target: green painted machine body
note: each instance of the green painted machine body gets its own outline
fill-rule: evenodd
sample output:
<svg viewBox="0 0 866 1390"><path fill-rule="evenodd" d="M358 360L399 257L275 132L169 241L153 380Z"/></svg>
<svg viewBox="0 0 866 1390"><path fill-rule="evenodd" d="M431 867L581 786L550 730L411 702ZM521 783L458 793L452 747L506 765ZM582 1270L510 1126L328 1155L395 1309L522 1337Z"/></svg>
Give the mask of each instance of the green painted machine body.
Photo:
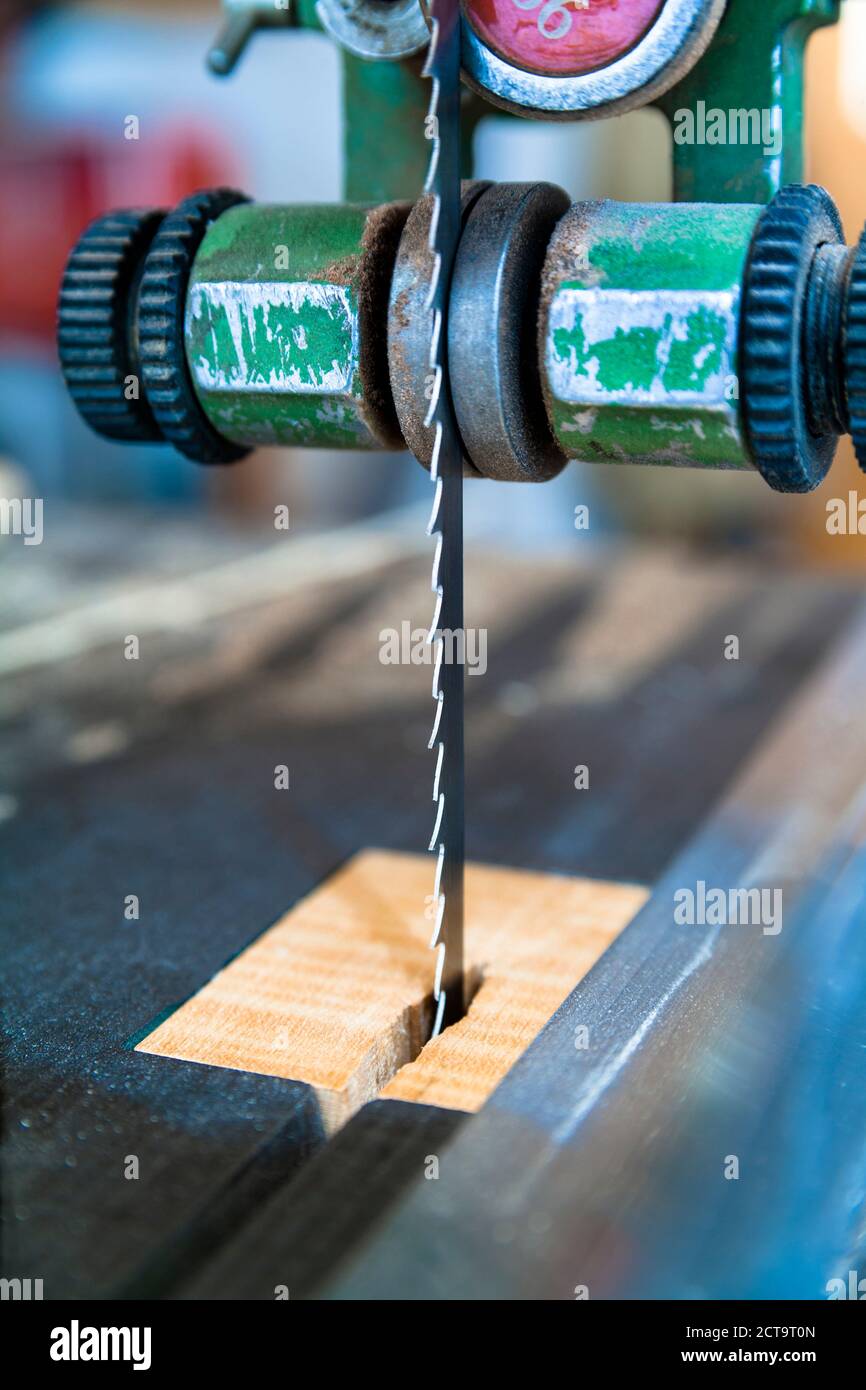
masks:
<svg viewBox="0 0 866 1390"><path fill-rule="evenodd" d="M712 132L712 111L771 111L773 132L769 141L674 143L674 199L687 202L768 202L783 184L802 181L804 57L807 40L816 29L838 21L841 0L729 0L719 29L702 60L656 103L682 132L677 113L690 111L702 130L705 121ZM347 52L341 54L343 66L344 140L344 191L348 200L414 197L423 182L428 154L422 132L429 96L418 56L398 61L367 61ZM489 107L467 90L464 94L464 124L467 141L464 177L472 177L470 144L475 125ZM321 30L313 0L298 0L293 21L297 27ZM381 157L382 130L387 130L391 145L387 160Z"/></svg>
<svg viewBox="0 0 866 1390"><path fill-rule="evenodd" d="M196 256L185 309L187 359L197 396L212 425L222 436L242 445L283 444L344 448L401 447L401 440L388 394L381 394L383 337L390 269L408 206L312 205L281 206L246 204L233 208L212 224Z"/></svg>
<svg viewBox="0 0 866 1390"><path fill-rule="evenodd" d="M741 285L751 240L761 209L758 205L644 205L605 202L575 204L556 227L545 264L539 327L539 356L547 414L558 444L569 457L592 461L740 468L752 467L741 426L738 403L737 362Z"/></svg>
<svg viewBox="0 0 866 1390"><path fill-rule="evenodd" d="M818 28L838 22L841 0L730 0L716 35L702 59L657 103L671 121L674 133L674 197L677 201L766 203L786 184L803 181L803 125L805 48L810 35ZM758 116L757 130L750 125L748 140L730 137L745 129L740 112Z"/></svg>
<svg viewBox="0 0 866 1390"><path fill-rule="evenodd" d="M350 201L416 199L424 183L429 157L429 142L423 137L430 100L429 80L422 75L423 56L397 61L367 61L345 51L341 54L344 118L343 143L344 165L344 196ZM461 94L461 153L463 178L472 178L473 140L477 123L490 108L465 87ZM383 157L382 132L387 131L387 157Z"/></svg>
<svg viewBox="0 0 866 1390"><path fill-rule="evenodd" d="M719 30L699 63L657 102L674 126L674 204L654 207L607 203L575 205L561 225L547 258L540 328L540 363L549 418L558 443L570 457L723 467L750 467L736 403L738 308L745 259L758 214L783 184L802 179L803 73L806 40L816 28L838 20L840 0L729 0ZM344 185L349 204L235 207L210 228L198 253L189 289L186 324L187 356L197 395L213 427L234 443L360 448L402 447L388 390L385 358L387 279L408 205L393 202L419 195L430 151L423 132L430 87L422 75L422 59L367 61L343 52ZM468 90L464 94L464 172L470 176L474 127L489 107ZM313 0L304 0L293 21L301 27L319 28Z"/></svg>
<svg viewBox="0 0 866 1390"><path fill-rule="evenodd" d="M805 47L812 32L839 20L840 0L729 0L720 27L702 59L656 103L672 123L675 138L673 154L673 194L675 201L767 203L783 185L803 179L803 124ZM345 191L347 199L413 197L423 182L429 150L423 136L423 118L429 98L419 59L371 62L343 53ZM491 109L479 98L464 90L464 177L472 178L471 142L477 122ZM720 111L729 127L732 112L758 113L757 138L718 140ZM381 159L382 130L389 131L389 158ZM317 24L314 9L297 21ZM694 123L692 140L688 138L688 112Z"/></svg>

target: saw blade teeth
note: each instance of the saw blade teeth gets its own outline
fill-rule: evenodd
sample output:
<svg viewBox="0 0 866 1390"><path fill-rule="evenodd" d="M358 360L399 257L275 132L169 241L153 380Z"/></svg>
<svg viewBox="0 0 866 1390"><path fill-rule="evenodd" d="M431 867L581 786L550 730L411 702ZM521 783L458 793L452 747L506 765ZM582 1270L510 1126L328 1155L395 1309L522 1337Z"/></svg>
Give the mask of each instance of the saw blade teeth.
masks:
<svg viewBox="0 0 866 1390"><path fill-rule="evenodd" d="M431 218L429 238L428 244L433 252L430 283L426 301L426 307L428 311L432 308L437 295L441 270L441 255L435 250L436 238L438 231L441 205L438 196L434 195L431 210Z"/></svg>
<svg viewBox="0 0 866 1390"><path fill-rule="evenodd" d="M441 424L437 422L435 425L435 433L430 468L430 473L431 481L435 483L439 481L439 462L442 440L442 431ZM433 426L428 425L428 428Z"/></svg>
<svg viewBox="0 0 866 1390"><path fill-rule="evenodd" d="M459 119L460 23L459 0L431 0L430 39L423 72L432 81L425 130L431 148L424 193L431 199L428 238L430 281L424 307L430 316L429 373L425 387L429 397L424 422L433 433L429 472L435 491L426 533L435 540L431 576L434 610L426 641L435 648L431 692L436 708L428 749L437 749L432 795L437 810L429 850L437 853L434 893L437 914L430 946L437 951L434 992L438 1007L432 1035L437 1036L446 1017L446 995L463 973L463 793L462 672L455 674L452 664L444 671L444 628L462 630L462 457L450 400L446 363L447 290L458 240L460 220L459 151ZM448 970L447 989L443 988L447 961Z"/></svg>
<svg viewBox="0 0 866 1390"><path fill-rule="evenodd" d="M438 700L432 729L428 744L428 750L432 750L436 742L442 715L443 703L441 695Z"/></svg>
<svg viewBox="0 0 866 1390"><path fill-rule="evenodd" d="M436 637L439 626L442 603L442 593L441 588L436 590L436 599L433 618L426 640L428 644L432 644Z"/></svg>
<svg viewBox="0 0 866 1390"><path fill-rule="evenodd" d="M432 801L438 801L439 793L439 788L444 752L444 743L440 741L436 766L434 776Z"/></svg>
<svg viewBox="0 0 866 1390"><path fill-rule="evenodd" d="M431 345L429 358L430 366L441 376L440 347L442 324L442 317L441 310L437 308L434 312L431 333ZM438 273L440 260L437 256L434 267L434 282ZM435 283L434 292L431 298L435 297ZM434 199L434 207L437 205Z"/></svg>
<svg viewBox="0 0 866 1390"><path fill-rule="evenodd" d="M433 699L444 702L444 694L441 690L440 683L444 652L444 641L441 636L436 639L436 654L434 662L434 668L431 693Z"/></svg>
<svg viewBox="0 0 866 1390"><path fill-rule="evenodd" d="M432 85L431 98L428 109L428 118L435 118L438 109L439 87L439 80L435 73L434 68L439 38L439 20L434 16L430 17L430 35L424 63L422 70L422 75L428 78ZM428 169L428 183L430 174Z"/></svg>
<svg viewBox="0 0 866 1390"><path fill-rule="evenodd" d="M441 83L435 71L435 66L439 43L440 28L438 18L431 14L430 19L430 35L422 71L422 75L430 80L431 88L425 130L432 145L424 188L425 194L430 191L435 180L437 170L439 150L438 114Z"/></svg>
<svg viewBox="0 0 866 1390"><path fill-rule="evenodd" d="M430 392L430 398L424 420L425 428L432 428L439 405L442 375L441 368L434 365L432 373L432 384ZM434 481L438 481L438 448L434 448L435 461L431 460L431 477Z"/></svg>
<svg viewBox="0 0 866 1390"><path fill-rule="evenodd" d="M435 898L437 905L437 909L434 929L429 944L429 949L433 950L437 947L444 917L445 903L445 899L444 894L440 893Z"/></svg>
<svg viewBox="0 0 866 1390"><path fill-rule="evenodd" d="M437 954L437 958L434 982L434 998L438 1000L442 991L442 982L446 951L444 943L439 943L436 948Z"/></svg>
<svg viewBox="0 0 866 1390"><path fill-rule="evenodd" d="M425 186L425 194L431 188L435 180L439 159L439 142L438 137L433 137L432 146L427 178ZM431 102L431 108L427 118L436 119L435 110ZM436 90L435 106L438 107L438 90ZM434 80L434 88L438 88L438 84Z"/></svg>
<svg viewBox="0 0 866 1390"><path fill-rule="evenodd" d="M433 997L438 997L437 1009L433 1027L431 1034L431 1038L436 1038L441 1034L446 1002L446 994L443 990L439 995Z"/></svg>
<svg viewBox="0 0 866 1390"><path fill-rule="evenodd" d="M430 334L430 364L436 375L435 385L442 385L442 364L439 360L439 344L442 338L442 309L435 309ZM436 284L442 259L437 255L434 259L434 271L432 275L431 284L434 290L427 305L429 310L432 306L432 302L435 298ZM434 198L434 208L438 205Z"/></svg>
<svg viewBox="0 0 866 1390"><path fill-rule="evenodd" d="M442 592L442 587L440 583L440 572L443 544L443 537L441 529L434 533L436 538L432 568L431 573L431 592L438 598Z"/></svg>
<svg viewBox="0 0 866 1390"><path fill-rule="evenodd" d="M434 898L442 909L444 907L444 897L441 888L445 852L444 845L440 842L434 879ZM441 925L441 912L440 910L431 947L435 945Z"/></svg>
<svg viewBox="0 0 866 1390"><path fill-rule="evenodd" d="M439 838L440 829L443 821L445 799L443 794L440 793L436 817L433 832L427 849L432 852L436 849Z"/></svg>
<svg viewBox="0 0 866 1390"><path fill-rule="evenodd" d="M426 530L426 535L431 536L437 531L443 491L443 485L441 477L435 480L435 488L434 499Z"/></svg>

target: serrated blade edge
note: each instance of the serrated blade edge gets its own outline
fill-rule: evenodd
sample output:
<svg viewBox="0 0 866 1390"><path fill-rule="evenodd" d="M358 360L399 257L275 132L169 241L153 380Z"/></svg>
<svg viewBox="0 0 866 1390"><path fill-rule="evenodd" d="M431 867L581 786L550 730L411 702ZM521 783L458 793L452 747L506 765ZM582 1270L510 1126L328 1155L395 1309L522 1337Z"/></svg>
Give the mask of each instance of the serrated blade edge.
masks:
<svg viewBox="0 0 866 1390"><path fill-rule="evenodd" d="M435 753L433 791L436 813L429 849L437 856L433 900L434 930L430 948L436 951L433 994L437 1006L432 1036L464 1013L464 805L463 668L458 659L460 647L451 637L450 662L446 658L444 634L463 633L462 451L451 404L447 375L447 307L452 268L460 234L461 212L459 107L460 103L460 0L433 0L431 7L431 37L423 73L431 80L431 96L424 130L432 149L424 192L432 198L429 238L432 268L427 306L432 316L426 424L434 432L430 476L435 491L428 530L435 543L430 586L434 595L434 614L427 640L435 646L432 694L436 707L429 746Z"/></svg>

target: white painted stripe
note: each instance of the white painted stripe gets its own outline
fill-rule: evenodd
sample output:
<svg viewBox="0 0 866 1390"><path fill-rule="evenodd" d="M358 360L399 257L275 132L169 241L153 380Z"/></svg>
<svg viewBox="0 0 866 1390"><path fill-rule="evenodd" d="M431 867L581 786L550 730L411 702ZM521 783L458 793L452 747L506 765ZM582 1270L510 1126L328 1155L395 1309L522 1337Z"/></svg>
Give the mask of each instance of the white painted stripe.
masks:
<svg viewBox="0 0 866 1390"><path fill-rule="evenodd" d="M733 409L725 393L734 374L739 294L737 289L718 291L679 290L655 291L633 291L625 289L578 289L565 287L556 292L550 307L546 351L546 368L553 395L559 401L588 408L614 404ZM670 390L663 381L674 344L688 342L694 335L689 328L689 318L705 310L725 323L719 368L708 376L701 390ZM591 348L616 338L617 334L646 329L659 335L656 376L648 388L629 385L620 389L610 389L599 379L600 361ZM563 356L556 350L555 333L571 333L579 322L587 346L581 364L574 351ZM701 367L701 348L695 354L695 367Z"/></svg>
<svg viewBox="0 0 866 1390"><path fill-rule="evenodd" d="M293 394L343 395L350 391L358 360L358 322L349 291L345 286L310 282L221 282L194 283L187 303L187 342L192 322L206 316L209 321L214 313L225 316L228 323L237 364L229 370L215 369L213 362L200 355L190 364L197 384L206 390L258 393L281 391ZM348 333L349 350L342 360L335 359L323 371L321 362L310 360L302 318L305 308L325 309L332 318L342 321ZM283 364L280 370L272 369L267 380L245 359L244 338L253 348L260 323L269 341L273 341L273 329L269 322L272 308L289 308L300 320L288 339L284 338L279 346Z"/></svg>

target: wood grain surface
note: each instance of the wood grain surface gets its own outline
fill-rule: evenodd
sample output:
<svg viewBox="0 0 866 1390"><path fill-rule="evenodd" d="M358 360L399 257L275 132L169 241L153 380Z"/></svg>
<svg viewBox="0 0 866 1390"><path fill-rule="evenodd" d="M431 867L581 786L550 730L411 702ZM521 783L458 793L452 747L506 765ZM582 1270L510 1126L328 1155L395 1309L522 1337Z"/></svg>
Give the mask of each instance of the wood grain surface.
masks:
<svg viewBox="0 0 866 1390"><path fill-rule="evenodd" d="M467 963L476 992L466 1017L429 1043L434 956L428 948L432 865L428 856L369 850L360 853L276 923L137 1045L140 1052L302 1081L315 1089L326 1130L333 1132L376 1095L475 1112L605 948L642 905L647 895L642 887L469 864L467 868Z"/></svg>

